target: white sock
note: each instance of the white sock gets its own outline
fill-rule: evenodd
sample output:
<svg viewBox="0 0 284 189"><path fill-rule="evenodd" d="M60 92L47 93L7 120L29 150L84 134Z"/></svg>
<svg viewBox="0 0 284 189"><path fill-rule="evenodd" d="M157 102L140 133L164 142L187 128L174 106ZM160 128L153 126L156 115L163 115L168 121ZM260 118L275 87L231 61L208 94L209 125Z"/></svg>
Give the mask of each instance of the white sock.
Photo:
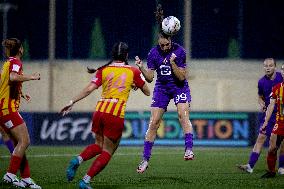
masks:
<svg viewBox="0 0 284 189"><path fill-rule="evenodd" d="M81 156L77 156L77 158L79 162L80 165L83 161L83 158Z"/></svg>
<svg viewBox="0 0 284 189"><path fill-rule="evenodd" d="M252 169L250 165L251 164L247 164L247 167L250 169Z"/></svg>
<svg viewBox="0 0 284 189"><path fill-rule="evenodd" d="M91 177L90 176L86 174L83 178L83 181L86 183L90 183Z"/></svg>

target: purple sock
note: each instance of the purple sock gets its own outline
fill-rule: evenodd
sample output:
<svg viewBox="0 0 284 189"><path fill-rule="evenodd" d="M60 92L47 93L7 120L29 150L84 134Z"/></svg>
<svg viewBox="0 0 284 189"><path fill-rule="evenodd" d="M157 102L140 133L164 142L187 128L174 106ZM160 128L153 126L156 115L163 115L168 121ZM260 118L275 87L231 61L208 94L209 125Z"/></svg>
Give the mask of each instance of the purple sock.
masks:
<svg viewBox="0 0 284 189"><path fill-rule="evenodd" d="M154 143L149 141L144 141L144 145L143 158L144 160L149 161L149 160L151 156L151 151Z"/></svg>
<svg viewBox="0 0 284 189"><path fill-rule="evenodd" d="M258 160L260 154L255 152L252 152L250 156L249 163L249 164L251 167L252 168L253 168Z"/></svg>
<svg viewBox="0 0 284 189"><path fill-rule="evenodd" d="M12 140L9 139L8 141L5 141L5 145L6 145L8 149L11 154L13 153L14 147Z"/></svg>
<svg viewBox="0 0 284 189"><path fill-rule="evenodd" d="M192 133L189 133L185 134L185 149L187 149L192 150L193 144L193 134Z"/></svg>
<svg viewBox="0 0 284 189"><path fill-rule="evenodd" d="M284 168L284 155L280 155L279 158L279 167L280 167Z"/></svg>

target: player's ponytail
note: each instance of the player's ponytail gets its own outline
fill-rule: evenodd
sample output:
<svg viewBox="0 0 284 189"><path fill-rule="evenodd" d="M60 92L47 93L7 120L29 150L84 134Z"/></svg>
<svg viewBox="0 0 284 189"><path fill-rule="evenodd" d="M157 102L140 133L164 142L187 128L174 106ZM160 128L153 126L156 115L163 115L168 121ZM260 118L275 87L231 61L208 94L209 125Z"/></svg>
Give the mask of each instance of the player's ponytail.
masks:
<svg viewBox="0 0 284 189"><path fill-rule="evenodd" d="M161 4L157 4L156 11L154 12L156 20L157 23L159 27L159 30L161 33L162 29L162 22L164 18L164 16L162 6Z"/></svg>
<svg viewBox="0 0 284 189"><path fill-rule="evenodd" d="M22 45L21 41L19 39L15 38L7 38L9 39L5 39L2 41L2 45L4 49L5 56L7 57L19 55L18 54Z"/></svg>
<svg viewBox="0 0 284 189"><path fill-rule="evenodd" d="M96 71L105 67L109 65L114 61L120 61L125 62L126 65L128 65L128 53L129 49L127 44L123 42L117 42L119 43L115 43L112 49L112 54L111 52L112 58L107 64L106 64L96 69L95 68L91 68L87 67L87 72L91 74L96 72Z"/></svg>
<svg viewBox="0 0 284 189"><path fill-rule="evenodd" d="M158 25L159 31L158 37L160 38L160 37L168 39L169 37L170 39L170 36L165 34L162 30L162 24L164 17L164 12L162 8L162 5L161 4L157 4L156 11L154 12L155 14L156 21Z"/></svg>

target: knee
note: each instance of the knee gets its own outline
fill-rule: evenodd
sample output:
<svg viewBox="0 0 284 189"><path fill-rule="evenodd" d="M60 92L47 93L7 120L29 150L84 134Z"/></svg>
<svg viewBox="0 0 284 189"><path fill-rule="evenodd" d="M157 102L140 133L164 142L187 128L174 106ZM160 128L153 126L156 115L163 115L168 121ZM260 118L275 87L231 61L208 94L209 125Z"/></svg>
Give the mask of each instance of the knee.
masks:
<svg viewBox="0 0 284 189"><path fill-rule="evenodd" d="M162 120L157 119L153 119L153 117L150 121L149 125L149 129L153 130L157 130L159 128L160 122Z"/></svg>
<svg viewBox="0 0 284 189"><path fill-rule="evenodd" d="M20 145L24 147L25 148L27 148L30 144L30 138L28 137L24 137L18 141L18 145Z"/></svg>
<svg viewBox="0 0 284 189"><path fill-rule="evenodd" d="M268 153L271 154L276 154L277 152L277 147L275 146L270 146L268 150Z"/></svg>
<svg viewBox="0 0 284 189"><path fill-rule="evenodd" d="M182 114L183 113L178 113L178 118L181 125L189 125L190 123L189 122L189 118Z"/></svg>

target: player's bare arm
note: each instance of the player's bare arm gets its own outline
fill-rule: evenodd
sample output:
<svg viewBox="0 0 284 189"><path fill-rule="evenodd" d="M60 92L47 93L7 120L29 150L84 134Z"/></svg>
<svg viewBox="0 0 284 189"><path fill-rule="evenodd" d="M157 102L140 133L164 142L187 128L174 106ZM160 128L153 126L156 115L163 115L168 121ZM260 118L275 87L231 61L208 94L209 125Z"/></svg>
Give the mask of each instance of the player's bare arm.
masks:
<svg viewBox="0 0 284 189"><path fill-rule="evenodd" d="M40 74L38 73L34 73L30 75L20 75L15 72L11 72L10 75L10 81L23 82L33 80L40 80Z"/></svg>
<svg viewBox="0 0 284 189"><path fill-rule="evenodd" d="M145 83L141 89L141 90L146 96L150 96L150 90L147 84Z"/></svg>
<svg viewBox="0 0 284 189"><path fill-rule="evenodd" d="M173 53L172 54L170 58L170 64L171 62L173 72L176 77L181 81L185 80L186 78L186 70L185 68L181 68L176 65L175 60L177 56Z"/></svg>
<svg viewBox="0 0 284 189"><path fill-rule="evenodd" d="M265 101L264 103L263 96L258 96L258 102L260 106L260 110L263 112L267 111L266 110Z"/></svg>
<svg viewBox="0 0 284 189"><path fill-rule="evenodd" d="M139 69L142 73L145 78L145 80L149 83L151 83L153 81L154 77L154 70L148 69L145 68L141 59L137 56L135 58L135 63Z"/></svg>
<svg viewBox="0 0 284 189"><path fill-rule="evenodd" d="M27 101L29 103L31 100L31 96L28 94L21 94L21 97Z"/></svg>
<svg viewBox="0 0 284 189"><path fill-rule="evenodd" d="M262 131L265 131L266 127L271 116L273 112L275 105L276 99L271 98L270 101L270 103L268 107L267 108L266 113L265 120L262 127L261 128Z"/></svg>
<svg viewBox="0 0 284 189"><path fill-rule="evenodd" d="M88 96L90 94L96 89L99 87L95 84L91 82L91 83L88 84L77 96L73 97L65 107L61 109L60 113L64 114L63 115L63 116L67 114L71 111L73 105L77 102Z"/></svg>

